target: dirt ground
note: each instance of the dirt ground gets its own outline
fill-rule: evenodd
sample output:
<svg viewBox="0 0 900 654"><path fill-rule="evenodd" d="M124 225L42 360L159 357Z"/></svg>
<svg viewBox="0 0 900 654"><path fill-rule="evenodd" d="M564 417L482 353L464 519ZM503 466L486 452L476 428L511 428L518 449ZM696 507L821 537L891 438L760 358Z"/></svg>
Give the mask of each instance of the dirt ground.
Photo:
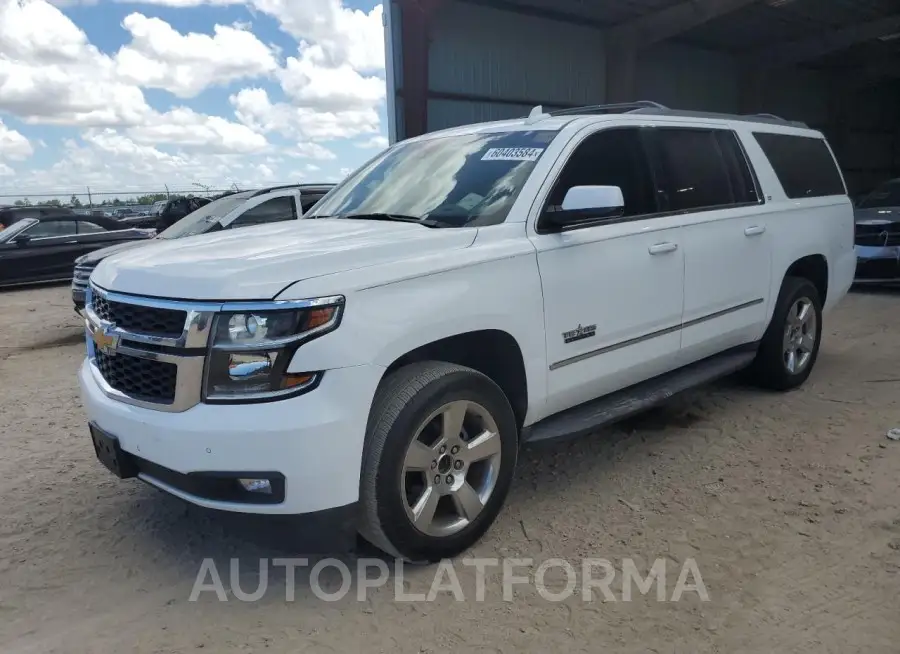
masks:
<svg viewBox="0 0 900 654"><path fill-rule="evenodd" d="M396 602L394 582L369 592L365 603L352 594L337 602L321 601L298 571L294 601L286 601L286 576L270 570L267 591L258 602L241 602L230 591L223 603L210 591L188 601L204 557L212 557L227 589L230 557L240 558L242 590L251 592L259 580L259 559L290 555L273 545L252 544L215 515L190 507L139 482L115 480L94 458L74 377L85 347L65 286L0 293L0 652L21 653L311 652L604 652L641 653L900 652L900 443L885 439L887 429L900 425L900 293L853 293L826 321L825 340L816 369L803 389L786 395L760 393L730 380L680 398L672 405L590 438L524 452L508 507L471 556L532 558L532 573L542 560L565 557L578 569L583 557L608 559L618 570L629 557L645 572L658 557L668 562L667 598L686 559L695 559L710 601L686 591L679 602L658 602L655 591L624 601L620 577L610 585L616 602L584 601L580 590L562 602L547 602L532 583L516 587L511 601L504 601L500 568L487 568L485 602L475 602L474 569L455 564L465 601L443 591L433 602ZM434 567L405 571L408 592L427 592L435 575ZM565 578L549 573L546 582L555 593Z"/></svg>

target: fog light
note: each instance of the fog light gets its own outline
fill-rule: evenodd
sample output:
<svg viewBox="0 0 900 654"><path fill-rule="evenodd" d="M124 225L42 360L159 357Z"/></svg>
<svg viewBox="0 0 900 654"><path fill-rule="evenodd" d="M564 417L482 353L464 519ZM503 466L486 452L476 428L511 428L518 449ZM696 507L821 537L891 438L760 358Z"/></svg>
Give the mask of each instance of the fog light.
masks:
<svg viewBox="0 0 900 654"><path fill-rule="evenodd" d="M244 478L238 480L241 486L248 492L256 493L271 494L272 492L272 486L270 480L266 479L242 479Z"/></svg>

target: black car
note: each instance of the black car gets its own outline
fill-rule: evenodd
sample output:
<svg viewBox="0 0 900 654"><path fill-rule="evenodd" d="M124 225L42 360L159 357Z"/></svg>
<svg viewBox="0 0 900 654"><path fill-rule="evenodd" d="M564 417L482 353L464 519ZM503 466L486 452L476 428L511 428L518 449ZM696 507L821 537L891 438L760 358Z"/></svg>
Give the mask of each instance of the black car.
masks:
<svg viewBox="0 0 900 654"><path fill-rule="evenodd" d="M134 247L152 246L153 242L158 242L217 231L299 218L308 211L333 188L335 184L307 184L282 186L253 191L242 191L224 195L193 210L186 215L182 212L192 208L187 199L169 201L163 213L152 219L162 225L172 225L161 230L151 243L132 242L119 244L96 251L81 257L76 261L72 284L72 298L77 312L84 308L85 294L92 270L106 257Z"/></svg>
<svg viewBox="0 0 900 654"><path fill-rule="evenodd" d="M6 286L37 282L64 281L72 278L75 259L85 254L113 244L129 241L147 240L155 236L155 231L130 228L111 218L92 216L82 216L70 213L49 213L35 217L20 218L0 232L0 286Z"/></svg>

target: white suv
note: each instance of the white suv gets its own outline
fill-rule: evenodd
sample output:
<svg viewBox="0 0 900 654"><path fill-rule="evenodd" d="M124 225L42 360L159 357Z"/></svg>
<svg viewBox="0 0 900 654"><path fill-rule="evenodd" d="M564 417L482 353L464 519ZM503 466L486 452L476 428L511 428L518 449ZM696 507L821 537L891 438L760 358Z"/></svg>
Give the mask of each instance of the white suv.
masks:
<svg viewBox="0 0 900 654"><path fill-rule="evenodd" d="M88 355L79 374L94 445L100 460L121 477L136 477L194 504L233 512L305 517L316 534L358 532L387 552L416 562L457 555L477 541L495 519L510 489L520 445L584 433L691 387L745 368L761 386L784 391L802 384L815 366L824 315L850 288L855 268L853 209L831 150L820 132L770 116L739 117L673 111L651 103L576 109L441 131L396 144L364 165L330 193L302 220L183 239L108 257L92 273L87 309Z"/></svg>

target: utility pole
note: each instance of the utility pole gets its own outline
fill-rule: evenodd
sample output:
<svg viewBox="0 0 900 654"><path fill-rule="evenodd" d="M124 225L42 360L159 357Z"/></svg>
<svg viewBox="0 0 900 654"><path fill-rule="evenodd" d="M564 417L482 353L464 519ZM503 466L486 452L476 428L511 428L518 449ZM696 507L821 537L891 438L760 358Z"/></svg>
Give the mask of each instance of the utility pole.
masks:
<svg viewBox="0 0 900 654"><path fill-rule="evenodd" d="M90 187L88 185L87 190L88 197L89 203L89 209L93 209L92 199Z"/></svg>

